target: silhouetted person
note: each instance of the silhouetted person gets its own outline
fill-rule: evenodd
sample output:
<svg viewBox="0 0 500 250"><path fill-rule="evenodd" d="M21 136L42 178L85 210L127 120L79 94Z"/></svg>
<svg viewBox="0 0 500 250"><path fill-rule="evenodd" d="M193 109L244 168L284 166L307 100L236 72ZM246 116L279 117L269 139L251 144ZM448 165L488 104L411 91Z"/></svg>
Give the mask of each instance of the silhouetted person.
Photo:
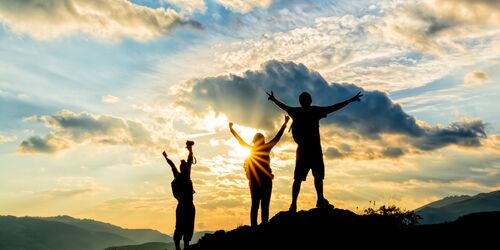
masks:
<svg viewBox="0 0 500 250"><path fill-rule="evenodd" d="M272 101L279 107L288 113L292 117L293 121L291 128L293 137L298 146L296 153L296 164L294 174L294 181L292 191L292 202L289 210L296 213L297 205L297 200L300 190L301 182L306 180L309 170L313 170L314 182L317 194L317 208L334 207L324 198L323 191L323 183L325 167L324 166L323 157L320 139L319 124L319 120L326 117L327 115L344 107L354 101L359 101L363 95L359 92L351 98L342 102L329 106L322 107L318 106L311 106L312 99L309 93L305 92L301 93L299 97L300 107L290 107L275 98L273 92L267 93L268 99Z"/></svg>
<svg viewBox="0 0 500 250"><path fill-rule="evenodd" d="M286 125L290 118L286 115L285 121L275 137L267 143L265 141L265 137L260 133L256 133L252 141L253 145L246 143L237 133L232 127L233 123L229 123L229 127L231 132L241 145L250 149L252 154L245 160L244 166L247 178L248 178L252 202L250 216L252 227L257 226L257 216L260 202L261 210L261 223L267 223L269 218L269 210L272 187L272 181L274 177L270 165L270 153L272 149L279 141L284 132Z"/></svg>
<svg viewBox="0 0 500 250"><path fill-rule="evenodd" d="M171 167L175 179L172 182L172 189L174 196L178 201L178 204L176 210L176 224L174 234L174 240L176 248L178 250L180 249L180 242L182 238L184 242L184 248L188 247L193 235L195 218L195 207L193 201L193 197L194 191L192 182L190 177L191 169L193 162L193 156L192 147L195 143L191 141L186 141L186 147L189 153L187 161L181 159L180 169L180 173L177 169L174 163L169 159L164 150L163 155Z"/></svg>

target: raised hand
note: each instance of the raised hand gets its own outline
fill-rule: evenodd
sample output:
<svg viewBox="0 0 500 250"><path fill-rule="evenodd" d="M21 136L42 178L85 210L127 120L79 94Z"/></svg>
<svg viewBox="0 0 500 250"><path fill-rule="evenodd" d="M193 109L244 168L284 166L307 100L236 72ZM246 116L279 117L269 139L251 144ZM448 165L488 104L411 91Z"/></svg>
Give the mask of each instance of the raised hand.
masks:
<svg viewBox="0 0 500 250"><path fill-rule="evenodd" d="M360 97L361 97L364 95L360 93L362 92L358 92L355 96L351 98L351 101L359 101L357 102L361 101Z"/></svg>
<svg viewBox="0 0 500 250"><path fill-rule="evenodd" d="M266 93L268 96L268 100L274 101L275 100L276 100L274 96L274 94L272 90L271 93L266 92Z"/></svg>
<svg viewBox="0 0 500 250"><path fill-rule="evenodd" d="M163 151L162 154L167 160L168 157L165 151Z"/></svg>
<svg viewBox="0 0 500 250"><path fill-rule="evenodd" d="M233 123L234 122L229 122L229 128L232 129Z"/></svg>
<svg viewBox="0 0 500 250"><path fill-rule="evenodd" d="M287 124L290 119L290 117L286 115L285 118L285 124L286 122Z"/></svg>

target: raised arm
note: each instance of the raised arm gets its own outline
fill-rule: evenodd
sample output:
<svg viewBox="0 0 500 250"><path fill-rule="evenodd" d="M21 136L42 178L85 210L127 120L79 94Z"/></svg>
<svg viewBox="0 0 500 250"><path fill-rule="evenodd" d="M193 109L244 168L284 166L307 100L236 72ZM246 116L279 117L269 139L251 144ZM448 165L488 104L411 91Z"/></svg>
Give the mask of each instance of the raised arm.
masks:
<svg viewBox="0 0 500 250"><path fill-rule="evenodd" d="M331 113L341 109L343 108L352 102L357 101L359 102L361 99L359 98L363 96L364 95L360 93L362 92L358 92L356 95L344 101L337 103L333 105L324 107L325 108L327 113Z"/></svg>
<svg viewBox="0 0 500 250"><path fill-rule="evenodd" d="M231 123L233 122L229 123L229 127L231 132L235 138L236 138L240 145L248 148L251 148L251 146L242 139L239 135L233 128L233 123Z"/></svg>
<svg viewBox="0 0 500 250"><path fill-rule="evenodd" d="M275 97L273 91L270 92L272 93L266 93L268 96L268 100L272 101L273 102L279 107L283 110L288 113L290 112L292 108L289 106L288 106L277 99Z"/></svg>
<svg viewBox="0 0 500 250"><path fill-rule="evenodd" d="M162 152L164 153L162 153L167 162L170 166L172 170L174 177L175 178L179 175L179 171L177 169L175 165L168 157L165 151Z"/></svg>
<svg viewBox="0 0 500 250"><path fill-rule="evenodd" d="M279 141L283 134L288 122L290 118L289 116L285 116L285 121L278 132L275 136L268 144L269 146L274 147Z"/></svg>

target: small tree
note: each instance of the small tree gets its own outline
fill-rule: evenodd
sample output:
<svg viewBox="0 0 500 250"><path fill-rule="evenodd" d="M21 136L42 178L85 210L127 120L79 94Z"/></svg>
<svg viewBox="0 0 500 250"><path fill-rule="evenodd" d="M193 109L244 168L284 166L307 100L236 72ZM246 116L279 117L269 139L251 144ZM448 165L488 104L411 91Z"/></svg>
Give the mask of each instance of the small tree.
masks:
<svg viewBox="0 0 500 250"><path fill-rule="evenodd" d="M422 217L416 214L412 211L403 210L393 205L387 206L383 205L377 209L369 208L365 209L365 215L372 216L381 216L381 217L399 225L406 226L411 226L418 225Z"/></svg>

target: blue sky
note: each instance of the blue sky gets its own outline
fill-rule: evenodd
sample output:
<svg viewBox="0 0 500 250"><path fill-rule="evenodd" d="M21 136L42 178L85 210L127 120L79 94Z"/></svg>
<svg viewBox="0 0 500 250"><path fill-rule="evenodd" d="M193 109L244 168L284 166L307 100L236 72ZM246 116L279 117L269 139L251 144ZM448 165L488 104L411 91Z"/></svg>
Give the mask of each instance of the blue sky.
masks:
<svg viewBox="0 0 500 250"><path fill-rule="evenodd" d="M167 150L176 162L186 155L182 148L185 139L194 139L200 162L193 170L198 210L197 230L229 229L248 222L249 194L242 166L245 153L228 132L227 123L231 120L246 140L259 130L270 136L281 122L282 114L266 100L265 90L286 89L276 95L292 105L298 105L295 94L309 88L318 104L325 104L346 98L345 94L359 88L366 93L365 100L323 121L321 127L327 170L325 193L336 206L352 209L366 207L370 200L412 209L447 195L472 194L500 189L500 161L500 118L498 114L500 86L500 8L494 1L426 0L411 2L391 0L371 1L190 0L104 1L52 0L43 8L31 1L6 0L0 3L0 166L0 201L2 214L47 216L61 214L98 219L129 227L147 227L169 232L173 230L175 201L170 195L169 183L172 178L161 157L161 150ZM276 176L271 213L285 209L289 206L295 144L286 133L273 155L273 170ZM308 179L300 198L299 210L313 207L315 200L313 186ZM388 117L394 109L396 117L410 117L422 135L404 133L405 121ZM370 119L359 117L367 110L371 110ZM374 129L376 136L367 134L368 128Z"/></svg>

